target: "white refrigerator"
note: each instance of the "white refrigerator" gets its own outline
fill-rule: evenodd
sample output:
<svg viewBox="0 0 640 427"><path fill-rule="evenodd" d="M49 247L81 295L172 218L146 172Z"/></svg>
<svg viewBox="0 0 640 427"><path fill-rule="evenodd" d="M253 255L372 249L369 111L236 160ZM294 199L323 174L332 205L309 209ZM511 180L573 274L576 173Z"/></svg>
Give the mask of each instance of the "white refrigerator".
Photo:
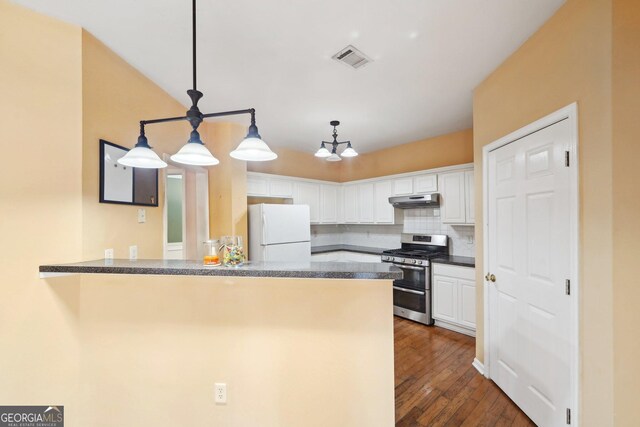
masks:
<svg viewBox="0 0 640 427"><path fill-rule="evenodd" d="M310 248L310 210L308 205L264 204L249 205L248 215L249 233L249 261L299 262L310 262L311 257Z"/></svg>

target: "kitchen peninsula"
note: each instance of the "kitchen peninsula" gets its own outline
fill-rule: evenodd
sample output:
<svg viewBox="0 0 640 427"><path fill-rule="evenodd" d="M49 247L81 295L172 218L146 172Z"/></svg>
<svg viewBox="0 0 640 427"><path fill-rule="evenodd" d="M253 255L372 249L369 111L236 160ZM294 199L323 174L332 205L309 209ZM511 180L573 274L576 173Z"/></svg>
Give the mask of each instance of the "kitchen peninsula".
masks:
<svg viewBox="0 0 640 427"><path fill-rule="evenodd" d="M394 424L394 389L392 281L402 274L388 264L344 263L248 263L238 268L204 267L200 261L168 260L120 260L116 259L40 266L41 283L55 293L63 295L77 288L72 320L77 337L83 406L77 425L130 425L130 419L144 419L146 425L227 425L294 426L361 425L386 427ZM227 404L214 404L214 386L217 382L227 385ZM104 402L108 402L109 420L100 424L92 414L104 410ZM156 411L151 409L164 404L180 406L181 411ZM125 393L121 384L124 380L128 384Z"/></svg>

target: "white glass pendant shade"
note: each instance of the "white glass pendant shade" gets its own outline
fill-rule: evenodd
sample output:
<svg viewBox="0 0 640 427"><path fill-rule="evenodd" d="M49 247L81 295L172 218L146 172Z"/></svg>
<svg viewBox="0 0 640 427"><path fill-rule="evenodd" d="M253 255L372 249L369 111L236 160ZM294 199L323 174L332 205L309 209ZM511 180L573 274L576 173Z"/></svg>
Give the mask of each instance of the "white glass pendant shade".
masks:
<svg viewBox="0 0 640 427"><path fill-rule="evenodd" d="M201 143L197 142L188 142L175 154L170 157L172 161L183 164L198 166L213 166L219 164L219 160L213 156L209 150Z"/></svg>
<svg viewBox="0 0 640 427"><path fill-rule="evenodd" d="M342 157L354 157L358 155L358 153L352 148L350 144L348 146L341 154Z"/></svg>
<svg viewBox="0 0 640 427"><path fill-rule="evenodd" d="M330 156L331 156L331 152L326 148L323 146L322 145L314 155L317 157L322 158L326 158Z"/></svg>
<svg viewBox="0 0 640 427"><path fill-rule="evenodd" d="M340 161L342 160L340 156L336 153L335 152L330 155L330 156L326 158L327 161L334 162Z"/></svg>
<svg viewBox="0 0 640 427"><path fill-rule="evenodd" d="M251 136L247 136L238 146L235 150L230 153L230 156L238 160L251 161L267 161L276 159L279 156L270 149L266 143L259 138Z"/></svg>
<svg viewBox="0 0 640 427"><path fill-rule="evenodd" d="M125 154L125 155L116 161L120 164L126 166L137 168L154 169L166 168L168 163L164 162L145 142L144 146L139 144Z"/></svg>

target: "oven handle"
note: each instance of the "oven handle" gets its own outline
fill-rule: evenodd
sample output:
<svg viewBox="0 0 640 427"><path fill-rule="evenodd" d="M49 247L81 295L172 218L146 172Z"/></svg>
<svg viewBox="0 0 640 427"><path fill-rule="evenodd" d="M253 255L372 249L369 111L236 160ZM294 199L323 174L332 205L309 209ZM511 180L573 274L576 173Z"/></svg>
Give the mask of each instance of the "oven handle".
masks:
<svg viewBox="0 0 640 427"><path fill-rule="evenodd" d="M420 295L425 295L425 292L421 291L412 290L400 287L394 286L393 285L393 289L396 290L407 293L410 293Z"/></svg>
<svg viewBox="0 0 640 427"><path fill-rule="evenodd" d="M393 263L393 265L399 268L404 269L419 270L423 270L427 267L420 267L410 266L402 264Z"/></svg>

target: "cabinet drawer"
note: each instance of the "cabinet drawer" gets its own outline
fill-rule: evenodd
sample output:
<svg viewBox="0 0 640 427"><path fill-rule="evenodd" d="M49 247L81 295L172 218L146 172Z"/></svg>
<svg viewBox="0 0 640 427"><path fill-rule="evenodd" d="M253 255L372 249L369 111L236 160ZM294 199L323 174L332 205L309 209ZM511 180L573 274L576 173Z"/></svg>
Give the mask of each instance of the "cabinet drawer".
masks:
<svg viewBox="0 0 640 427"><path fill-rule="evenodd" d="M475 268L458 266L444 264L432 263L432 270L434 275L444 276L475 281Z"/></svg>

